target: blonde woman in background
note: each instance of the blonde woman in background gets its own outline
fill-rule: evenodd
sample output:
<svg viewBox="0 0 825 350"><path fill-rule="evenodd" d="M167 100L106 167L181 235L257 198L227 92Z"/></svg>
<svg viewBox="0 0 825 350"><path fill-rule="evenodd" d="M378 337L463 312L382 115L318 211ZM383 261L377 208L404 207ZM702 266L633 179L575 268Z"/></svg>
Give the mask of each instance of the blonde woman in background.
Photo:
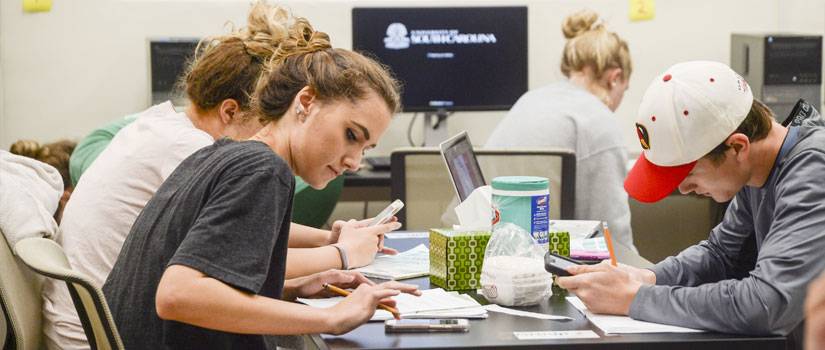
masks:
<svg viewBox="0 0 825 350"><path fill-rule="evenodd" d="M632 70L631 60L627 43L614 32L608 31L593 11L584 10L566 17L561 30L567 39L561 62L561 71L568 79L530 91L521 97L495 129L488 140L485 148L567 148L575 151L577 160L576 169L575 218L607 221L614 239L635 250L630 223L630 213L627 195L622 186L626 175L627 153L620 134L620 125L614 113L620 104L627 88Z"/></svg>
<svg viewBox="0 0 825 350"><path fill-rule="evenodd" d="M57 141L52 143L44 144L31 140L20 140L11 145L10 149L10 153L34 159L50 165L57 169L61 176L63 183L63 192L59 201L58 208L54 214L55 221L60 224L63 210L74 189L69 174L69 160L77 142L66 140Z"/></svg>
<svg viewBox="0 0 825 350"><path fill-rule="evenodd" d="M121 130L81 177L65 210L60 232L56 239L63 247L73 267L101 287L111 271L131 228L146 204L165 180L187 156L223 138L241 140L249 138L263 127L262 121L251 112L251 96L266 64L282 46L291 47L308 45L306 37L314 31L306 19L291 16L285 9L259 2L250 9L247 26L228 34L203 40L184 78L184 89L190 103L185 112L176 112L169 101L140 112L135 121ZM287 278L302 276L329 269L362 266L371 262L380 246L380 237L390 226L366 227L363 221L354 225L336 221L331 232L298 225L289 225L289 257L286 270ZM50 348L88 348L84 331L65 284L48 280L44 287L44 331Z"/></svg>

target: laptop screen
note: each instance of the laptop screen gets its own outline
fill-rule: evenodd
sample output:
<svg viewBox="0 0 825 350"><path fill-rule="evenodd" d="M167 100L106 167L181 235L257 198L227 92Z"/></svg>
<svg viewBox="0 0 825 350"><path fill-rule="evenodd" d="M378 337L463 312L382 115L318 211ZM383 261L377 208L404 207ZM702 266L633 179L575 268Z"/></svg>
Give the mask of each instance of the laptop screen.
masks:
<svg viewBox="0 0 825 350"><path fill-rule="evenodd" d="M463 201L477 188L485 185L484 178L466 131L464 131L440 144L441 152L443 158L447 166L452 182L460 200Z"/></svg>

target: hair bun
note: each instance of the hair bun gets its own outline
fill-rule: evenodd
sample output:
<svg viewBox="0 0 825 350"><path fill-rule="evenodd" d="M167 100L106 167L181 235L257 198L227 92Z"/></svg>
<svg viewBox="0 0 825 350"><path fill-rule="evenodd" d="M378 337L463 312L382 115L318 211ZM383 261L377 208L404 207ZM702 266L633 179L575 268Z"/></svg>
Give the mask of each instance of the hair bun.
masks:
<svg viewBox="0 0 825 350"><path fill-rule="evenodd" d="M268 58L273 54L274 50L284 39L288 37L288 28L291 24L292 17L289 11L282 7L278 6L269 5L264 1L258 1L252 6L247 19L247 26L242 29L237 35L243 42L248 53L261 58Z"/></svg>
<svg viewBox="0 0 825 350"><path fill-rule="evenodd" d="M329 37L325 32L316 31L306 19L298 18L294 24L290 29L289 37L282 41L281 45L277 49L272 59L273 64L278 64L274 62L283 60L290 56L294 56L326 50L332 48Z"/></svg>
<svg viewBox="0 0 825 350"><path fill-rule="evenodd" d="M32 140L20 140L13 143L10 148L10 152L14 154L26 157L35 159L39 159L48 155L48 148L42 146L39 142Z"/></svg>
<svg viewBox="0 0 825 350"><path fill-rule="evenodd" d="M603 24L599 23L599 16L593 10L581 10L565 18L564 22L562 26L562 31L566 39L572 39L589 31L603 28Z"/></svg>

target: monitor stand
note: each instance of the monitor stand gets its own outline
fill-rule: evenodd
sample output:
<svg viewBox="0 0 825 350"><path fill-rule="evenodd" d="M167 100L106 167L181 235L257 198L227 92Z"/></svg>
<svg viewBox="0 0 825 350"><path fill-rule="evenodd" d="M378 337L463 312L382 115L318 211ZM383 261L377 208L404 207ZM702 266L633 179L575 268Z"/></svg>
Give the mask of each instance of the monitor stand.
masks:
<svg viewBox="0 0 825 350"><path fill-rule="evenodd" d="M424 133L424 146L431 147L437 147L442 142L448 139L447 122L447 118L449 115L448 111L444 109L438 109L437 111L425 112L423 121Z"/></svg>

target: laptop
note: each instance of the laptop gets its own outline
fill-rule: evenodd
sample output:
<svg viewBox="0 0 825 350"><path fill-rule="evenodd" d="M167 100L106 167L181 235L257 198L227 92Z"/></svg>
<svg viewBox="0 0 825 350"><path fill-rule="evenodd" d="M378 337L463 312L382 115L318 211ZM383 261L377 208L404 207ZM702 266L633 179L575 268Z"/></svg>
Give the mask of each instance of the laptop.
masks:
<svg viewBox="0 0 825 350"><path fill-rule="evenodd" d="M440 152L449 172L451 181L457 194L459 199L463 202L475 189L486 184L472 145L466 131L462 132L441 143L440 146Z"/></svg>

